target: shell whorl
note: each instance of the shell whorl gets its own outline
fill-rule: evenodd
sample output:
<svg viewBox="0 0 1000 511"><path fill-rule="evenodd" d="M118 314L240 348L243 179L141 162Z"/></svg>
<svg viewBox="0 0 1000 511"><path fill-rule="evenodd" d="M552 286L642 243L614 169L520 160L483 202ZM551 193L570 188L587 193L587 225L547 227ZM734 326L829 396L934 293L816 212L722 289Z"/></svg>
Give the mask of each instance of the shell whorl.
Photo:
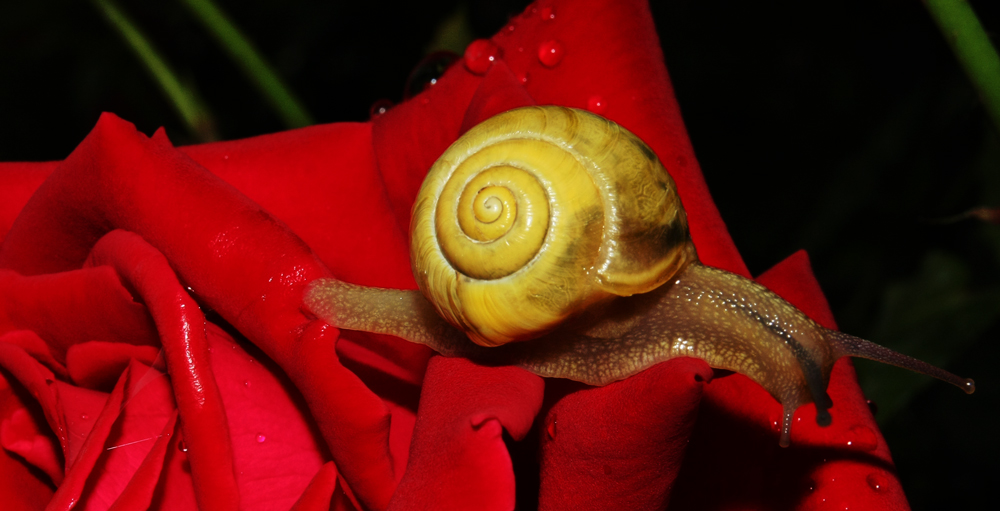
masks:
<svg viewBox="0 0 1000 511"><path fill-rule="evenodd" d="M527 107L502 113L474 127L457 141L433 164L415 202L411 227L411 259L418 286L444 318L467 333L475 343L491 346L538 337L588 306L612 295L626 296L655 289L696 257L689 239L686 218L672 180L651 150L641 140L617 124L587 112L561 107Z"/></svg>

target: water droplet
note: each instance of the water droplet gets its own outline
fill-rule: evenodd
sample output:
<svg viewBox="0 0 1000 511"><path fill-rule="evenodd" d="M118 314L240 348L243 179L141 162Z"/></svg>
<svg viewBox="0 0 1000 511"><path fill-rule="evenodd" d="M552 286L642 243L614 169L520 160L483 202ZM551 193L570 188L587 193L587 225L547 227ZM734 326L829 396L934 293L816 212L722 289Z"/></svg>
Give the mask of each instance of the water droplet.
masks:
<svg viewBox="0 0 1000 511"><path fill-rule="evenodd" d="M81 417L82 420L88 420L89 418L90 417L86 414L82 414Z"/></svg>
<svg viewBox="0 0 1000 511"><path fill-rule="evenodd" d="M605 112L607 107L607 104L602 97L598 95L594 95L589 98L588 101L587 109L592 112L596 114L601 114Z"/></svg>
<svg viewBox="0 0 1000 511"><path fill-rule="evenodd" d="M517 75L517 78L522 85L526 84L528 82L529 78L529 74L526 72L522 72Z"/></svg>
<svg viewBox="0 0 1000 511"><path fill-rule="evenodd" d="M565 50L563 46L559 41L551 40L542 43L539 47L538 54L539 61L545 66L551 68L557 66L561 61L565 54Z"/></svg>
<svg viewBox="0 0 1000 511"><path fill-rule="evenodd" d="M429 98L425 97L421 97L420 99L420 103L423 105L425 105L429 104L430 100Z"/></svg>
<svg viewBox="0 0 1000 511"><path fill-rule="evenodd" d="M771 430L775 432L781 432L781 426L782 416L771 416L769 419L769 425Z"/></svg>
<svg viewBox="0 0 1000 511"><path fill-rule="evenodd" d="M180 452L188 453L188 448L186 444L183 440L182 440L178 442L177 447Z"/></svg>
<svg viewBox="0 0 1000 511"><path fill-rule="evenodd" d="M866 404L867 404L869 409L873 416L877 414L878 408L877 404L872 400L866 400Z"/></svg>
<svg viewBox="0 0 1000 511"><path fill-rule="evenodd" d="M847 446L855 449L859 449L865 451L872 451L876 449L878 445L878 439L876 433L866 426L857 425L851 427L848 435Z"/></svg>
<svg viewBox="0 0 1000 511"><path fill-rule="evenodd" d="M809 478L806 478L804 484L805 487L809 493L811 493L815 491L816 487L816 483L813 479Z"/></svg>
<svg viewBox="0 0 1000 511"><path fill-rule="evenodd" d="M873 490L877 492L881 492L886 490L888 483L888 479L884 476L880 474L872 472L866 476L866 481L869 486Z"/></svg>
<svg viewBox="0 0 1000 511"><path fill-rule="evenodd" d="M260 433L258 433L256 437L257 444L258 443L262 443L266 441L266 437L264 434Z"/></svg>
<svg viewBox="0 0 1000 511"><path fill-rule="evenodd" d="M391 100L385 99L379 99L372 104L369 110L370 119L374 119L384 114L394 106Z"/></svg>
<svg viewBox="0 0 1000 511"><path fill-rule="evenodd" d="M545 7L540 10L540 16L543 21L550 21L555 19L555 10L551 7Z"/></svg>
<svg viewBox="0 0 1000 511"><path fill-rule="evenodd" d="M229 159L229 155L224 155L223 158L224 160L228 160Z"/></svg>
<svg viewBox="0 0 1000 511"><path fill-rule="evenodd" d="M556 436L557 432L557 421L554 415L552 419L547 425L546 430L547 436L549 440L554 440Z"/></svg>
<svg viewBox="0 0 1000 511"><path fill-rule="evenodd" d="M450 66L460 58L459 54L449 51L437 51L428 55L420 61L410 74L406 82L404 89L404 99L408 99L416 95L437 83L437 81L446 71Z"/></svg>
<svg viewBox="0 0 1000 511"><path fill-rule="evenodd" d="M246 379L243 383L243 385L247 388L251 387L250 386L250 382L247 380Z"/></svg>
<svg viewBox="0 0 1000 511"><path fill-rule="evenodd" d="M688 163L686 157L682 156L683 155L678 155L675 160L678 166L682 167L686 167Z"/></svg>
<svg viewBox="0 0 1000 511"><path fill-rule="evenodd" d="M513 34L516 29L516 25L512 22L507 25L501 32L501 34L506 34L508 35Z"/></svg>
<svg viewBox="0 0 1000 511"><path fill-rule="evenodd" d="M469 44L464 55L464 62L467 69L471 72L478 75L484 75L499 57L499 48L491 41L487 39L478 39Z"/></svg>

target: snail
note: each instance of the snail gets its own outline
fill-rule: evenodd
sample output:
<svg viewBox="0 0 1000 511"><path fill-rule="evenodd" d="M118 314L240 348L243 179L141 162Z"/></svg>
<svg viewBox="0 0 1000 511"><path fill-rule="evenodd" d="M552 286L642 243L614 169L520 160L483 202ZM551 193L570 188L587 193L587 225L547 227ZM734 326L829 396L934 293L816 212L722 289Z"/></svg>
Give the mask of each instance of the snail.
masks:
<svg viewBox="0 0 1000 511"><path fill-rule="evenodd" d="M701 264L689 234L686 217L673 181L652 150L627 129L592 113L561 107L525 107L501 113L472 128L445 151L429 171L414 204L411 225L411 264L420 291L367 288L327 278L310 283L303 302L314 314L339 328L389 334L431 347L442 355L466 357L488 365L516 365L544 377L567 378L599 386L623 379L672 357L689 356L705 360L711 367L742 373L763 386L784 408L779 445L789 446L792 414L801 405L815 402L817 423L823 427L831 422L826 389L834 362L842 356L863 357L903 367L944 380L972 394L974 382L863 339L824 328L768 289L746 278Z"/></svg>

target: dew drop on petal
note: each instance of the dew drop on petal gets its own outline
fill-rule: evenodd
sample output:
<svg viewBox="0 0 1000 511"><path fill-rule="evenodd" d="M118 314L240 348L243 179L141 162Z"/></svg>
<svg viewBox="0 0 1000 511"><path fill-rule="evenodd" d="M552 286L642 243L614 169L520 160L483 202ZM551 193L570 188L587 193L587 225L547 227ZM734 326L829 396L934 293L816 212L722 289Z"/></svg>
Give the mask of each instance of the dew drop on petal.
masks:
<svg viewBox="0 0 1000 511"><path fill-rule="evenodd" d="M467 69L474 74L479 75L484 75L499 57L499 48L491 41L487 39L478 39L469 44L465 51L464 58L464 62Z"/></svg>
<svg viewBox="0 0 1000 511"><path fill-rule="evenodd" d="M873 416L877 415L878 408L877 404L872 400L866 400L866 403L869 409Z"/></svg>
<svg viewBox="0 0 1000 511"><path fill-rule="evenodd" d="M246 379L243 383L243 385L247 388L251 387L250 386L250 382L247 380Z"/></svg>
<svg viewBox="0 0 1000 511"><path fill-rule="evenodd" d="M874 472L866 475L866 481L869 486L873 491L877 492L881 492L887 490L888 481L886 477L880 474Z"/></svg>
<svg viewBox="0 0 1000 511"><path fill-rule="evenodd" d="M420 61L410 74L406 82L404 89L404 99L408 99L436 84L438 79L442 76L453 63L460 59L459 55L450 51L437 51L428 55Z"/></svg>
<svg viewBox="0 0 1000 511"><path fill-rule="evenodd" d="M501 34L513 34L513 33L516 29L516 25L512 22L511 21L501 32Z"/></svg>
<svg viewBox="0 0 1000 511"><path fill-rule="evenodd" d="M587 109L592 112L596 114L602 114L606 111L607 107L607 103L602 97L598 95L594 95L589 98L588 101Z"/></svg>
<svg viewBox="0 0 1000 511"><path fill-rule="evenodd" d="M372 104L369 110L370 119L374 119L386 113L393 105L392 101L385 99L379 99Z"/></svg>
<svg viewBox="0 0 1000 511"><path fill-rule="evenodd" d="M529 74L526 72L522 72L517 75L517 78L519 82L523 85L527 83L529 79Z"/></svg>
<svg viewBox="0 0 1000 511"><path fill-rule="evenodd" d="M872 451L876 449L878 445L878 440L877 436L871 429L866 426L861 425L857 425L851 427L848 433L848 439L846 443L848 447L865 451Z"/></svg>
<svg viewBox="0 0 1000 511"><path fill-rule="evenodd" d="M539 61L545 66L551 68L557 66L562 60L565 54L565 50L563 46L559 41L551 40L542 43L539 47L538 54Z"/></svg>
<svg viewBox="0 0 1000 511"><path fill-rule="evenodd" d="M256 437L257 444L258 443L262 443L266 441L266 437L264 434L260 433L258 433Z"/></svg>
<svg viewBox="0 0 1000 511"><path fill-rule="evenodd" d="M186 444L182 439L181 441L179 441L177 445L177 449L181 452L187 453L188 452L188 448Z"/></svg>
<svg viewBox="0 0 1000 511"><path fill-rule="evenodd" d="M81 417L82 420L88 420L89 418L90 417L86 414L82 414Z"/></svg>
<svg viewBox="0 0 1000 511"><path fill-rule="evenodd" d="M540 16L543 21L551 21L555 19L555 10L551 7L544 7L539 12Z"/></svg>

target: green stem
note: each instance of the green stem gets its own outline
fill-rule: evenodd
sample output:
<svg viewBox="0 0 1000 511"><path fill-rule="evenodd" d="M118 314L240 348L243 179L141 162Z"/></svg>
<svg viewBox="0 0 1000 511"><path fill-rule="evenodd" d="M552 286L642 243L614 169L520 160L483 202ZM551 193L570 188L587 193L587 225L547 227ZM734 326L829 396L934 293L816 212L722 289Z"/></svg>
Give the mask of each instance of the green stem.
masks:
<svg viewBox="0 0 1000 511"><path fill-rule="evenodd" d="M313 120L271 67L260 56L249 39L245 37L227 16L209 0L183 0L184 3L230 55L263 94L287 126L293 128L313 124Z"/></svg>
<svg viewBox="0 0 1000 511"><path fill-rule="evenodd" d="M982 101L996 128L1000 131L1000 58L971 7L966 0L923 0L926 7L977 90Z"/></svg>
<svg viewBox="0 0 1000 511"><path fill-rule="evenodd" d="M205 109L199 104L193 91L183 85L167 64L137 27L111 0L93 0L93 2L111 25L122 37L128 46L144 65L172 104L192 134L202 141L208 141L216 138L211 117Z"/></svg>

